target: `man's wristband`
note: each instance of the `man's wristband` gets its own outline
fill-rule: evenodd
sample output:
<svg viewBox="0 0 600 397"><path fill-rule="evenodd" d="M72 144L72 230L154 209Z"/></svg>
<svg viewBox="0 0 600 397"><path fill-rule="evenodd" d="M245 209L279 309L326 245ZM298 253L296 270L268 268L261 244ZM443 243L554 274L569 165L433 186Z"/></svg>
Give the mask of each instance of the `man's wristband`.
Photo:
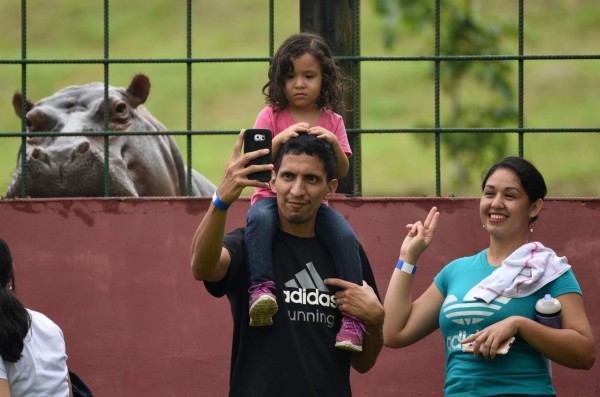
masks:
<svg viewBox="0 0 600 397"><path fill-rule="evenodd" d="M212 197L212 202L215 208L216 208L222 211L227 211L230 206L230 204L228 204L222 201L219 197L216 191L215 191Z"/></svg>
<svg viewBox="0 0 600 397"><path fill-rule="evenodd" d="M417 267L417 265L413 265L408 263L405 263L403 260L399 259L396 265L396 268L411 275L416 273Z"/></svg>

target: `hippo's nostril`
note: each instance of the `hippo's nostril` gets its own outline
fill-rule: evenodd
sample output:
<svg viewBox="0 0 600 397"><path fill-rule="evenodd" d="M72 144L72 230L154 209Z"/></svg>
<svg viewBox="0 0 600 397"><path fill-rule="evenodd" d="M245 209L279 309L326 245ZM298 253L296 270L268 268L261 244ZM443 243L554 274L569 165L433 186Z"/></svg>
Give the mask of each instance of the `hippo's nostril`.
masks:
<svg viewBox="0 0 600 397"><path fill-rule="evenodd" d="M47 152L42 149L36 147L31 153L30 156L31 159L39 161L48 165L50 164Z"/></svg>
<svg viewBox="0 0 600 397"><path fill-rule="evenodd" d="M90 148L90 146L89 142L81 142L83 143L79 144L76 150L78 154L84 154L88 152Z"/></svg>

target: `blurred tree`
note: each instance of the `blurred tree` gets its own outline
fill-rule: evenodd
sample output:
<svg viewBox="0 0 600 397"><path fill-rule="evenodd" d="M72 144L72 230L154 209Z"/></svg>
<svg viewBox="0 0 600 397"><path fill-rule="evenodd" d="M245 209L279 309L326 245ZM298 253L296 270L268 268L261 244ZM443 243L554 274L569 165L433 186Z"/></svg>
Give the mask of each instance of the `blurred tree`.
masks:
<svg viewBox="0 0 600 397"><path fill-rule="evenodd" d="M441 127L456 128L499 127L517 123L518 118L513 87L510 82L512 67L508 61L491 60L487 61L446 61L441 63L440 72L442 94L449 99L449 112L442 112L445 116L440 121ZM502 41L516 35L516 30L503 22L495 15L493 21L485 21L475 13L477 2L473 0L440 0L440 55L497 55L502 53ZM441 144L446 147L451 165L451 184L458 194L463 194L469 184L473 169L479 170L507 154L508 134L498 133L452 133L442 135ZM413 33L433 33L435 21L435 2L418 0L375 0L376 12L384 18L384 43L388 49L394 46L398 32L402 27ZM434 48L434 34L429 34L426 41L428 48ZM426 135L416 134L422 142L432 142ZM431 125L430 121L422 125Z"/></svg>

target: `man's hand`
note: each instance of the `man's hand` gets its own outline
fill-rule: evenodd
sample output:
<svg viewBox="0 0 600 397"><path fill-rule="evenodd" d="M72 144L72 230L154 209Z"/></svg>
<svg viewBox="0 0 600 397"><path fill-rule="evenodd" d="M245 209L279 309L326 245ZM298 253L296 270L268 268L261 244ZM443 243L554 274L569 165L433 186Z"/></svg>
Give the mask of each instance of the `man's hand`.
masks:
<svg viewBox="0 0 600 397"><path fill-rule="evenodd" d="M242 155L241 151L243 144L244 129L239 134L232 154L227 164L224 175L220 184L217 189L219 198L225 203L230 204L237 200L245 187L251 186L269 188L268 182L262 182L254 180L250 180L246 177L252 173L262 171L268 171L273 170L273 164L261 165L253 165L246 168L245 165L252 160L270 153L268 149L263 149L247 153Z"/></svg>
<svg viewBox="0 0 600 397"><path fill-rule="evenodd" d="M380 329L383 323L384 317L384 310L383 306L377 297L373 289L364 280L362 286L337 278L324 279L325 284L338 287L342 289L335 294L337 306L342 312L356 317L362 320L365 324L369 333L369 329Z"/></svg>
<svg viewBox="0 0 600 397"><path fill-rule="evenodd" d="M360 373L365 373L373 367L383 346L383 325L385 314L383 306L377 297L373 289L364 280L362 286L343 280L334 278L324 280L325 284L343 288L335 295L338 308L345 313L358 318L364 322L366 327L366 331L363 341L362 352L356 352L352 354L351 364L354 369Z"/></svg>

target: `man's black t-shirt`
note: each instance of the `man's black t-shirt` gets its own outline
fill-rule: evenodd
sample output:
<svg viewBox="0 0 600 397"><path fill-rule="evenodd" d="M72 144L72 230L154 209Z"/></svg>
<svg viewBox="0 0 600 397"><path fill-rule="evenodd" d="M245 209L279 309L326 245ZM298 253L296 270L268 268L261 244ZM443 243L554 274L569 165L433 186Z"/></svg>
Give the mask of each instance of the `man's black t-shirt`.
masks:
<svg viewBox="0 0 600 397"><path fill-rule="evenodd" d="M225 278L217 283L205 282L206 289L214 296L220 297L226 294L230 302L234 324L230 378L230 396L258 397L273 396L351 396L349 376L351 352L335 348L335 337L340 328L341 314L336 305L334 295L336 291L323 283L323 279L337 277L330 253L317 238L302 238L278 231L273 241L273 259L276 288L274 292L277 298L279 309L273 319L273 326L249 327L248 277L244 262L243 228L225 235L224 245L231 255L230 268ZM371 267L361 246L363 278L377 291Z"/></svg>

